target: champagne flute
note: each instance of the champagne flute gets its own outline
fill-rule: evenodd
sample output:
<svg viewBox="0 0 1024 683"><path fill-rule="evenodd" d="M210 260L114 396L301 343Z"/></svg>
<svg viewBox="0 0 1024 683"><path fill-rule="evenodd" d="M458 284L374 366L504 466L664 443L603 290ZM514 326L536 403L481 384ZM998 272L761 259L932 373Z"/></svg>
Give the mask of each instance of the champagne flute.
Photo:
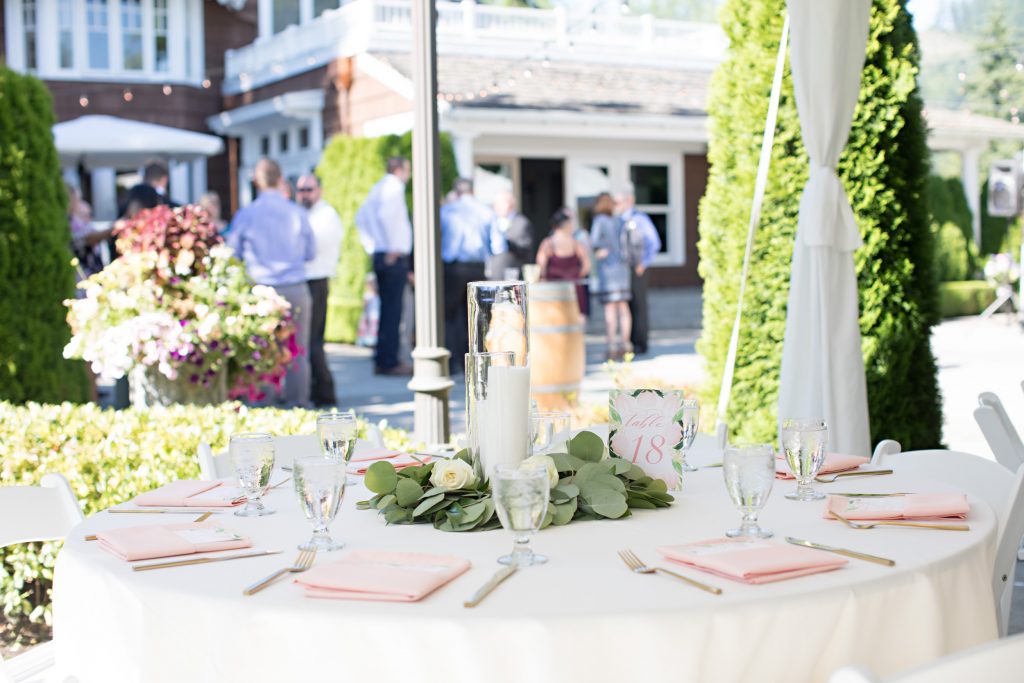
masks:
<svg viewBox="0 0 1024 683"><path fill-rule="evenodd" d="M358 427L354 412L354 411L324 413L317 416L317 432L322 452L325 457L342 463L347 466L353 456L357 439ZM358 483L354 478L348 478L346 483L352 485Z"/></svg>
<svg viewBox="0 0 1024 683"><path fill-rule="evenodd" d="M530 415L530 435L531 455L548 454L562 451L555 448L561 444L567 444L571 434L570 427L571 416L568 412L558 411L532 411Z"/></svg>
<svg viewBox="0 0 1024 683"><path fill-rule="evenodd" d="M679 424L681 431L681 447L674 451L673 466L679 477L679 486L677 490L681 490L683 472L694 472L699 469L686 461L686 452L693 444L699 425L700 404L698 399L683 399L680 409L681 417Z"/></svg>
<svg viewBox="0 0 1024 683"><path fill-rule="evenodd" d="M828 438L827 423L821 419L785 419L782 424L781 435L782 447L788 465L798 484L795 492L785 494L786 499L805 501L821 500L825 498L824 494L814 490L811 484L823 466L825 457L825 448Z"/></svg>
<svg viewBox="0 0 1024 683"><path fill-rule="evenodd" d="M758 513L764 506L771 491L775 475L774 451L770 444L752 444L748 445L730 445L725 448L723 459L723 474L727 489L734 504L742 514L742 523L740 527L726 532L726 537L761 538L769 538L773 536L773 532L761 528L757 522Z"/></svg>
<svg viewBox="0 0 1024 683"><path fill-rule="evenodd" d="M508 465L498 465L493 472L491 480L494 491L495 508L503 527L514 534L514 547L512 552L498 559L498 563L523 567L547 562L547 557L534 553L529 545L531 536L538 530L547 512L549 496L549 480L546 468L524 468Z"/></svg>
<svg viewBox="0 0 1024 683"><path fill-rule="evenodd" d="M294 485L304 516L313 524L313 535L310 541L298 546L300 550L333 551L344 547L344 543L332 540L328 527L336 516L343 498L346 484L345 463L341 460L334 460L321 456L306 456L295 459L293 474Z"/></svg>
<svg viewBox="0 0 1024 683"><path fill-rule="evenodd" d="M264 507L262 500L262 495L265 488L269 483L275 460L275 454L273 438L269 433L239 433L231 435L229 442L229 454L239 482L247 497L247 501L244 507L234 513L236 516L249 517L261 516L273 514L274 510Z"/></svg>

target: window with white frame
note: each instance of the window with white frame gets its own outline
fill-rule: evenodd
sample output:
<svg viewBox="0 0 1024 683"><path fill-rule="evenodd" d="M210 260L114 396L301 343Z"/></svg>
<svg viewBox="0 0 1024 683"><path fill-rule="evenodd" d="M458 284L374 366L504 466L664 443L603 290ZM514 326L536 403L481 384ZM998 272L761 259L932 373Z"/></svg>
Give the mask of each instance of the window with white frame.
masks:
<svg viewBox="0 0 1024 683"><path fill-rule="evenodd" d="M130 81L180 82L201 82L203 78L203 0L4 0L3 7L8 65L17 70L33 72L45 78L91 78Z"/></svg>
<svg viewBox="0 0 1024 683"><path fill-rule="evenodd" d="M671 211L669 185L670 170L668 165L654 164L634 165L630 165L630 181L634 191L636 209L645 213L650 217L659 235L661 243L660 253L667 253L669 248L669 232L668 228Z"/></svg>
<svg viewBox="0 0 1024 683"><path fill-rule="evenodd" d="M259 0L260 24L260 35L276 34L293 25L299 25L309 23L327 11L338 8L343 4L341 0Z"/></svg>

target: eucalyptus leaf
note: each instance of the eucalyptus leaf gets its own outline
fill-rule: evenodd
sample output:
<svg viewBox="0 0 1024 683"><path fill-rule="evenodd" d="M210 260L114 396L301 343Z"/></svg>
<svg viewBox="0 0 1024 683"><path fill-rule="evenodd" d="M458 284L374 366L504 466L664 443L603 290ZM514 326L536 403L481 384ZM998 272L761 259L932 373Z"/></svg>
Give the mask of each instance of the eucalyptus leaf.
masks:
<svg viewBox="0 0 1024 683"><path fill-rule="evenodd" d="M459 520L459 523L469 523L478 521L484 514L487 508L485 500L468 506L463 509L463 514Z"/></svg>
<svg viewBox="0 0 1024 683"><path fill-rule="evenodd" d="M607 518L615 519L624 515L628 509L625 495L621 493L604 487L599 484L593 483L581 488L581 497L584 511Z"/></svg>
<svg viewBox="0 0 1024 683"><path fill-rule="evenodd" d="M651 483L648 486L648 490L652 492L667 493L668 488L666 482L661 479L653 479Z"/></svg>
<svg viewBox="0 0 1024 683"><path fill-rule="evenodd" d="M423 491L421 485L413 479L402 478L398 483L395 489L395 493L398 505L404 507L408 507L421 498Z"/></svg>
<svg viewBox="0 0 1024 683"><path fill-rule="evenodd" d="M558 526L567 524L573 519L578 507L577 500L574 498L566 503L553 506L554 508L554 514L552 524Z"/></svg>
<svg viewBox="0 0 1024 683"><path fill-rule="evenodd" d="M608 462L611 462L614 470L614 474L618 476L625 475L631 471L633 464L628 461L618 457L611 457Z"/></svg>
<svg viewBox="0 0 1024 683"><path fill-rule="evenodd" d="M573 483L579 485L596 477L601 476L606 474L607 470L599 464L594 462L587 462L578 470L573 478Z"/></svg>
<svg viewBox="0 0 1024 683"><path fill-rule="evenodd" d="M364 483L369 490L375 493L382 494L387 494L391 493L395 490L398 480L398 475L393 465L387 462L380 461L372 464L368 467L364 479Z"/></svg>
<svg viewBox="0 0 1024 683"><path fill-rule="evenodd" d="M468 448L465 448L456 453L452 458L462 460L468 464L472 465L472 459L470 451Z"/></svg>
<svg viewBox="0 0 1024 683"><path fill-rule="evenodd" d="M593 483L599 483L607 487L622 493L626 492L626 487L620 479L610 474L602 474L594 477L589 481Z"/></svg>
<svg viewBox="0 0 1024 683"><path fill-rule="evenodd" d="M384 511L385 520L388 524L405 523L408 519L408 511L402 507L394 506Z"/></svg>
<svg viewBox="0 0 1024 683"><path fill-rule="evenodd" d="M578 496L580 492L579 487L572 483L567 482L563 483L561 481L555 490L565 495L570 498L574 498Z"/></svg>
<svg viewBox="0 0 1024 683"><path fill-rule="evenodd" d="M423 498L432 497L438 494L444 494L448 492L448 489L444 487L433 487L428 489L422 494Z"/></svg>
<svg viewBox="0 0 1024 683"><path fill-rule="evenodd" d="M570 452L572 456L588 462L600 462L604 457L605 445L603 440L592 432L586 431L582 431L570 440Z"/></svg>
<svg viewBox="0 0 1024 683"><path fill-rule="evenodd" d="M554 511L551 506L545 511L545 516L540 525L538 529L543 529L550 525L553 521L554 517Z"/></svg>
<svg viewBox="0 0 1024 683"><path fill-rule="evenodd" d="M375 506L377 510L383 510L392 504L396 501L396 496L393 494L387 494L385 495L381 495Z"/></svg>
<svg viewBox="0 0 1024 683"><path fill-rule="evenodd" d="M365 500L363 501L357 501L356 506L356 510L368 510L373 508L371 501Z"/></svg>
<svg viewBox="0 0 1024 683"><path fill-rule="evenodd" d="M425 493L424 496L413 511L413 516L415 517L428 512L437 504L444 501L445 493L441 493L427 498Z"/></svg>
<svg viewBox="0 0 1024 683"><path fill-rule="evenodd" d="M550 456L556 468L559 473L570 472L574 472L584 465L584 461L571 455L560 453L555 453Z"/></svg>

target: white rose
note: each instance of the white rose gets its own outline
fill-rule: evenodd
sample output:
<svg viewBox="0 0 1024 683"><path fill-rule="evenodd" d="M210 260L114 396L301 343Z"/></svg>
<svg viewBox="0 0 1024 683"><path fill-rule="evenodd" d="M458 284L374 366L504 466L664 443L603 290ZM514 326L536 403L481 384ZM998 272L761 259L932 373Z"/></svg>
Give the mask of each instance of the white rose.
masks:
<svg viewBox="0 0 1024 683"><path fill-rule="evenodd" d="M549 480L549 486L552 490L558 485L559 479L559 475L552 458L546 455L538 454L529 457L522 462L520 466L521 469L546 469Z"/></svg>
<svg viewBox="0 0 1024 683"><path fill-rule="evenodd" d="M430 477L430 482L433 486L450 490L462 489L474 485L477 479L472 467L463 460L455 458L445 461L440 461L435 464Z"/></svg>

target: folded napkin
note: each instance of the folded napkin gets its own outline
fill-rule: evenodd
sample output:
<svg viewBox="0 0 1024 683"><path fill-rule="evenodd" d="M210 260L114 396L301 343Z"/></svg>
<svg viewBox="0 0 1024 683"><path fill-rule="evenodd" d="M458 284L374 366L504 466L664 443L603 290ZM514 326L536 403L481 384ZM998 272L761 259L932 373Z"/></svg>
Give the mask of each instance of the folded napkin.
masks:
<svg viewBox="0 0 1024 683"><path fill-rule="evenodd" d="M458 557L426 554L367 550L352 552L339 561L321 565L301 574L294 582L304 587L306 597L410 602L418 601L470 569L470 561Z"/></svg>
<svg viewBox="0 0 1024 683"><path fill-rule="evenodd" d="M136 496L133 502L138 506L184 507L232 507L245 502L244 493L235 486L228 485L228 480L207 481L189 480L180 480Z"/></svg>
<svg viewBox="0 0 1024 683"><path fill-rule="evenodd" d="M361 441L355 448L350 462L361 462L374 461L386 459L391 459L402 455L402 452L375 446L364 445Z"/></svg>
<svg viewBox="0 0 1024 683"><path fill-rule="evenodd" d="M808 548L770 540L724 539L711 539L695 543L659 547L658 551L669 560L728 578L751 584L762 584L836 569L847 564L847 560Z"/></svg>
<svg viewBox="0 0 1024 683"><path fill-rule="evenodd" d="M832 453L826 453L824 463L818 474L830 474L848 471L856 469L870 461L869 457ZM776 479L794 479L795 477L790 470L787 462L784 457L777 458L776 465Z"/></svg>
<svg viewBox="0 0 1024 683"><path fill-rule="evenodd" d="M97 533L98 546L127 561L134 561L205 552L211 552L251 547L251 539L242 536L212 521L163 525L151 525L111 530Z"/></svg>
<svg viewBox="0 0 1024 683"><path fill-rule="evenodd" d="M396 470L428 463L432 460L431 456L425 455L419 455L413 456L409 454L401 453L389 458L379 458L375 460L365 460L361 462L355 460L355 457L346 471L350 474L366 475L365 474L369 466L378 461L384 460L392 464Z"/></svg>
<svg viewBox="0 0 1024 683"><path fill-rule="evenodd" d="M970 508L964 493L938 493L936 494L913 494L902 496L863 498L832 495L828 500L824 515L827 519L833 509L847 519L860 520L913 519L944 517L965 518Z"/></svg>

